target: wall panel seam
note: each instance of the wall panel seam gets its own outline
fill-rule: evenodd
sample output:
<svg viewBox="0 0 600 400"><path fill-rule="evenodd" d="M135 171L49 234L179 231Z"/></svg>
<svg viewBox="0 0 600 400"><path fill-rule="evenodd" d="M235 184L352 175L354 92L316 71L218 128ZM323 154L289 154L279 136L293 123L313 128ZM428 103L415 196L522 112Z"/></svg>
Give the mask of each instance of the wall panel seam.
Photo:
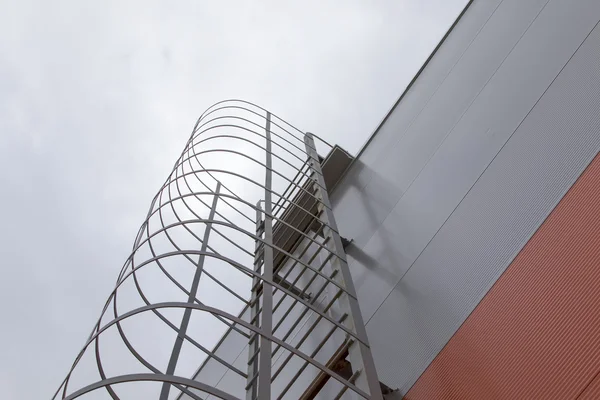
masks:
<svg viewBox="0 0 600 400"><path fill-rule="evenodd" d="M594 159L600 152L596 152L583 162L579 173L571 185L564 190L561 196L560 195L544 219L542 219L536 229L532 230L531 234L520 249L515 252L508 262L506 267L498 275L486 292L487 293L495 284L498 278L505 272L516 257L523 249L552 213L556 207L589 166ZM543 97L562 72L592 33L597 29L600 23L600 19L588 33L569 58L547 88L540 97L506 142L505 145L509 142L510 138L516 132L527 117ZM442 348L434 356L430 358L428 365L419 376L420 377L429 367L433 361L444 349L450 340L462 326L476 309L479 304L485 297L485 294L479 300L461 323L456 328L453 335L450 336ZM486 172L484 171L463 198L434 236L435 237L448 220L482 176ZM373 314L372 318L377 312L404 277L406 272L400 280ZM406 393L408 393L420 378L417 378L413 384L407 389ZM415 263L425 250L424 249L415 260ZM494 157L486 169L487 170L496 157ZM593 378L586 387L593 383ZM583 392L577 398L584 394ZM501 148L497 155L501 152ZM409 268L414 264L414 261ZM599 376L600 370L597 374Z"/></svg>
<svg viewBox="0 0 600 400"><path fill-rule="evenodd" d="M575 397L575 399L579 399L584 395L586 391L592 384L600 375L600 368L596 373L582 389L579 394Z"/></svg>
<svg viewBox="0 0 600 400"><path fill-rule="evenodd" d="M534 22L535 22L550 0L547 0L535 16L530 22L519 38L514 44L493 72L482 86L477 92L473 98L448 131L424 165L420 168L419 172L415 175L409 184L391 208L384 218L382 224L387 219L397 205L411 188L413 184L430 163L435 156L459 123L460 123L484 90L513 52ZM375 234L375 230L367 240L365 246L366 246ZM409 125L408 131L417 117L415 117ZM399 138L394 145L398 143L403 138ZM366 186L371 182L366 182L365 185ZM549 88L552 82L548 83ZM425 105L423 109L427 106ZM509 137L507 141L511 138Z"/></svg>
<svg viewBox="0 0 600 400"><path fill-rule="evenodd" d="M409 83L399 98L393 105L378 125L373 133L369 137L351 162L342 173L340 177L330 190L331 195L333 196L336 188L344 182L350 171L354 166L364 151L372 141L397 107L398 107L404 98L410 91L423 72L430 63L442 45L447 39L475 0L469 0L468 2L447 31L437 45L410 82ZM481 29L476 33L478 35ZM501 0L500 3L501 3L505 0Z"/></svg>
<svg viewBox="0 0 600 400"><path fill-rule="evenodd" d="M401 277L396 284L388 293L383 301L368 319L366 323L367 327L371 320L376 314L392 293L397 287L408 272L425 251L429 245L445 225L482 177L513 136L519 129L523 123L541 100L572 59L600 22L599 20L588 33L552 80L548 86L533 105L522 120L508 138L499 150L465 194L425 246ZM537 228L533 230L529 238L524 242L523 248L543 223L547 217L540 222ZM548 214L549 215L570 188L570 185L552 208ZM593 158L592 156L584 165L581 172L585 170ZM508 263L507 267L521 250L521 247L513 256ZM503 271L507 269L505 267ZM476 304L473 309L477 306ZM457 330L461 327L459 326Z"/></svg>

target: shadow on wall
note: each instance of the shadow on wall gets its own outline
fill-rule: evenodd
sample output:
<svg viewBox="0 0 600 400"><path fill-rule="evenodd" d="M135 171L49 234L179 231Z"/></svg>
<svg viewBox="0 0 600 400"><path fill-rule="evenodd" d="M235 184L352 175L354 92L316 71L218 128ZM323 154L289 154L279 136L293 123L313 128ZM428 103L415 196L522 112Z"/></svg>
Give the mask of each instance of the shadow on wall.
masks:
<svg viewBox="0 0 600 400"><path fill-rule="evenodd" d="M384 397L385 400L403 400L403 396L400 391L397 390L393 392L388 394L385 394Z"/></svg>
<svg viewBox="0 0 600 400"><path fill-rule="evenodd" d="M441 350L438 329L432 329L432 325L446 325L458 320L454 314L461 312L450 307L453 302L448 302L447 293L442 293L434 286L411 285L403 278L416 261L403 256L403 245L396 226L383 223L403 194L394 184L380 174L361 163L353 168L359 168L359 175L368 176L368 182L364 186L359 184L366 179L352 179L337 196L357 196L355 204L361 211L356 213L356 222L361 227L358 235L370 230L368 240L353 241L345 248L353 271L354 282L357 289L367 283L374 273L379 279L389 283L389 293L379 294L369 291L363 291L361 295L376 296L382 295L381 302L389 301L384 310L385 319L377 318L377 329L394 330L396 334L389 333L373 335L378 339L386 342L372 343L380 377L386 384L393 388L399 387L400 391L386 395L386 399L402 399L403 396ZM471 358L478 351L466 342L463 347ZM365 315L365 323L369 323L372 316ZM442 317L437 321L430 321L434 315ZM395 337L394 343L386 343L390 337ZM450 391L453 391L451 383L446 383ZM375 314L382 304L376 304ZM444 377L440 375L439 380L443 381ZM427 269L426 264L420 267ZM402 337L409 339L403 342ZM378 243L370 243L376 239ZM403 349L403 345L411 347Z"/></svg>
<svg viewBox="0 0 600 400"><path fill-rule="evenodd" d="M400 279L402 272L400 266L405 259L394 237L394 233L387 230L383 223L401 197L401 190L395 183L386 178L357 159L353 166L353 174L361 179L349 179L347 185L341 186L334 196L341 199L346 196L356 197L353 205L357 211L351 217L353 221L359 228L348 238L353 240L346 250L349 257L361 264L368 270L367 274L361 273L360 269L355 268L355 287L360 287L372 272L378 275L385 281L395 283ZM374 248L370 255L365 249L377 233L377 242L372 244Z"/></svg>
<svg viewBox="0 0 600 400"><path fill-rule="evenodd" d="M378 266L379 261L367 253L360 247L351 242L346 248L346 254L354 260L362 265L369 270L369 271L378 275L383 279L389 281L397 281L400 277L396 275L382 267ZM363 277L362 281L364 281L365 273L360 276Z"/></svg>

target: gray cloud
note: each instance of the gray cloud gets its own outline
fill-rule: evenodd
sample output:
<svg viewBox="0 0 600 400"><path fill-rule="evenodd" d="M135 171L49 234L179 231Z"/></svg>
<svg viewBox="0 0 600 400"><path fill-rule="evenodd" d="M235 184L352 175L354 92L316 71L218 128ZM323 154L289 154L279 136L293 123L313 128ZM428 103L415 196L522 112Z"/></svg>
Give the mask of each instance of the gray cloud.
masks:
<svg viewBox="0 0 600 400"><path fill-rule="evenodd" d="M350 1L259 2L155 1L51 2L24 0L0 5L0 172L2 223L0 246L2 269L0 297L4 319L0 335L3 350L0 359L0 387L5 398L26 399L48 398L55 391L90 330L128 252L151 199L174 163L197 117L209 104L225 98L241 98L256 102L302 128L311 131L356 153L417 71L466 2L462 0Z"/></svg>

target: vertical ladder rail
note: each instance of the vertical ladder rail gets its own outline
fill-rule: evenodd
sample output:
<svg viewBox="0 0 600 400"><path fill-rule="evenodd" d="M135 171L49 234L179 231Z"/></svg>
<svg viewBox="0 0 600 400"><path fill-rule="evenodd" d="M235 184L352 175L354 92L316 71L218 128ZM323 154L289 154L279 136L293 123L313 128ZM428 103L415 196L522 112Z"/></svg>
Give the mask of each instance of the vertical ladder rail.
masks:
<svg viewBox="0 0 600 400"><path fill-rule="evenodd" d="M323 231L325 238L329 238L326 244L336 256L330 258L331 269L339 271L336 275L335 280L347 290L340 297L339 304L343 312L350 316L345 321L346 327L355 332L359 340L354 342L348 350L351 362L355 371L356 386L368 392L373 400L383 400L380 386L368 341L366 330L362 317L352 278L347 262L343 245L332 210L323 175L313 135L307 131L304 138L306 150L309 159L309 164L314 177L314 189L319 201L321 219L324 226Z"/></svg>
<svg viewBox="0 0 600 400"><path fill-rule="evenodd" d="M246 400L253 400L257 398L257 384L258 362L259 341L256 333L251 333L248 348L248 367L246 391ZM258 292L260 279L255 276L252 281L252 289L250 305L250 323L258 327L258 317L260 306L259 296ZM263 250L262 242L255 240L255 253L254 270L260 273L262 264L263 256L262 252ZM262 214L260 205L263 201L258 201L256 205L256 236L260 238L263 236L264 226L262 219Z"/></svg>
<svg viewBox="0 0 600 400"><path fill-rule="evenodd" d="M260 344L259 354L258 399L271 399L271 369L272 343L273 291L272 286L269 282L273 281L273 231L272 226L273 222L272 211L272 156L271 149L272 145L271 140L271 113L267 112L265 131L266 144L265 149L266 159L265 166L265 190L264 213L264 237L265 243L263 251L263 264L262 275L263 279L262 292L262 302L261 321L260 326L262 333L259 338Z"/></svg>

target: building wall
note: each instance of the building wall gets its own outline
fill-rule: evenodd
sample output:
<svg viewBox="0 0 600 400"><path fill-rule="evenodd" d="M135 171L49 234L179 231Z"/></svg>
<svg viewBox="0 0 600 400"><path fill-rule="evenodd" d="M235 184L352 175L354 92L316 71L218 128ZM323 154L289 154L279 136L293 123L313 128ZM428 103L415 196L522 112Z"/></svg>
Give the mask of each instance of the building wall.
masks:
<svg viewBox="0 0 600 400"><path fill-rule="evenodd" d="M558 398L563 399L598 398L598 382L592 383L600 372L600 292L597 287L600 280L600 157L598 155L483 299L409 392L406 399L496 399L519 398L535 399ZM587 389L590 394L580 397Z"/></svg>
<svg viewBox="0 0 600 400"><path fill-rule="evenodd" d="M600 150L600 30L600 2L593 0L475 0L420 74L370 140L333 193L332 200L341 235L354 240L347 251L381 381L405 394L457 331Z"/></svg>

